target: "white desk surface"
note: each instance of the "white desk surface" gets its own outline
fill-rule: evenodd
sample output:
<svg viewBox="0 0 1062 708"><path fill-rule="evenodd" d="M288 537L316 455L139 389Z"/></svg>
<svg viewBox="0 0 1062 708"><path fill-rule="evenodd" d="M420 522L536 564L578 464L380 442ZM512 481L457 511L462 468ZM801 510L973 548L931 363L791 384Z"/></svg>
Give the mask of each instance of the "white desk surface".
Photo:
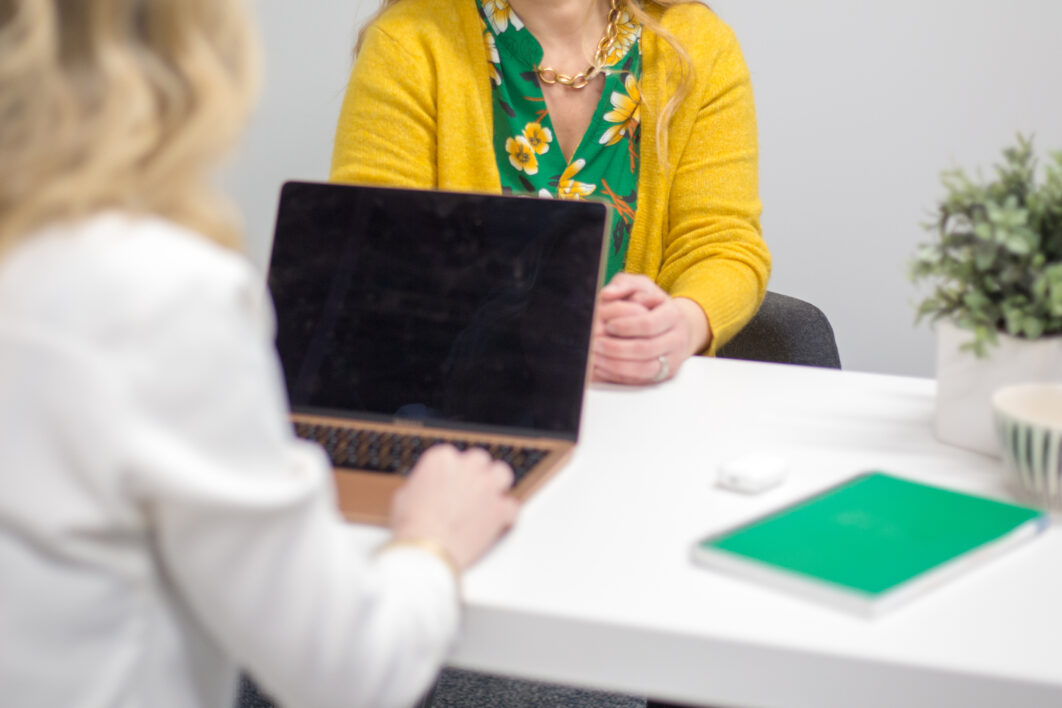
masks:
<svg viewBox="0 0 1062 708"><path fill-rule="evenodd" d="M450 663L459 667L700 704L752 706L964 706L1062 706L1062 525L875 620L863 619L689 563L689 547L698 538L764 512L861 471L879 469L948 486L1008 498L999 460L940 444L931 435L935 383L931 380L712 359L689 360L676 380L645 390L592 385L587 398L581 441L572 462L526 504L516 529L465 579L466 610L461 638ZM755 497L713 487L719 461L752 451L774 451L791 461L785 484ZM366 541L379 539L380 530L365 528Z"/></svg>

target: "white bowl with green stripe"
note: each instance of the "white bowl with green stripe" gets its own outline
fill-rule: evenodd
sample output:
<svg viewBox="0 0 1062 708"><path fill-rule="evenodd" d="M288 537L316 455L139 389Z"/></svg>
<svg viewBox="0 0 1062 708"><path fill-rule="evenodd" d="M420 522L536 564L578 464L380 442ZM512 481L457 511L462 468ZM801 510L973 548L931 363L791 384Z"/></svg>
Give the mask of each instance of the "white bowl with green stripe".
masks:
<svg viewBox="0 0 1062 708"><path fill-rule="evenodd" d="M997 433L1005 466L1022 495L1027 501L1062 511L1062 383L1033 383L1007 386L997 390L992 398Z"/></svg>

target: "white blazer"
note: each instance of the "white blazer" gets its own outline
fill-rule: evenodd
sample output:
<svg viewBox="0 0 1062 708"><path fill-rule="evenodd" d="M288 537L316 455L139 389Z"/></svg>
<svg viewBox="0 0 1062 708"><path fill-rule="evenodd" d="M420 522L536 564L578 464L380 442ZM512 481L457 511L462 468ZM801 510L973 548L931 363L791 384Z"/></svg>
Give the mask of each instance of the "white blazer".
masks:
<svg viewBox="0 0 1062 708"><path fill-rule="evenodd" d="M444 563L415 547L375 556L351 537L335 510L328 464L318 447L294 439L287 418L283 384L272 341L272 313L261 279L242 258L168 222L110 213L37 234L0 261L0 703L12 706L115 706L169 708L233 705L238 667L246 667L280 702L295 706L407 706L430 684L456 634L459 610L456 585Z"/></svg>

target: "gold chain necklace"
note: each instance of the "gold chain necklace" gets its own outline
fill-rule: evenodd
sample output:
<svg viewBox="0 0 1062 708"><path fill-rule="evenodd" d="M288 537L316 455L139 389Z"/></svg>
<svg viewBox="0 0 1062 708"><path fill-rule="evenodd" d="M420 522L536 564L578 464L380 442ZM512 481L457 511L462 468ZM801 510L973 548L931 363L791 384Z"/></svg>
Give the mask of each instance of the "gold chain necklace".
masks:
<svg viewBox="0 0 1062 708"><path fill-rule="evenodd" d="M619 32L618 26L621 13L619 6L621 0L611 0L611 8L608 14L608 23L602 37L597 46L591 65L581 72L571 76L557 71L551 67L534 66L534 71L542 83L551 85L558 84L575 89L580 89L586 86L600 73L615 42Z"/></svg>

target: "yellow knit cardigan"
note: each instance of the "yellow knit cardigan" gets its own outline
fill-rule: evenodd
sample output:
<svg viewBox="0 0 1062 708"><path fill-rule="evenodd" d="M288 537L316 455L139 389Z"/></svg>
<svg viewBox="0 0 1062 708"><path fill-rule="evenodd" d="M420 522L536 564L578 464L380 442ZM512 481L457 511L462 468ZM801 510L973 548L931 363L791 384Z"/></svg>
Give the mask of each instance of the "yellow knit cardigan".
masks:
<svg viewBox="0 0 1062 708"><path fill-rule="evenodd" d="M704 5L690 2L664 9L650 3L649 10L691 55L695 69L694 88L670 120L667 169L660 166L656 141L656 116L674 89L680 65L669 45L648 31L643 38L642 119L637 213L630 240L625 271L649 275L670 295L692 299L703 308L714 334L707 354L713 354L753 316L763 298L770 269L770 255L761 235L757 169L758 154L755 115L749 74L733 32ZM474 0L401 0L369 27L351 74L337 128L331 174L334 181L497 193L502 191L492 141L491 89L483 28Z"/></svg>

